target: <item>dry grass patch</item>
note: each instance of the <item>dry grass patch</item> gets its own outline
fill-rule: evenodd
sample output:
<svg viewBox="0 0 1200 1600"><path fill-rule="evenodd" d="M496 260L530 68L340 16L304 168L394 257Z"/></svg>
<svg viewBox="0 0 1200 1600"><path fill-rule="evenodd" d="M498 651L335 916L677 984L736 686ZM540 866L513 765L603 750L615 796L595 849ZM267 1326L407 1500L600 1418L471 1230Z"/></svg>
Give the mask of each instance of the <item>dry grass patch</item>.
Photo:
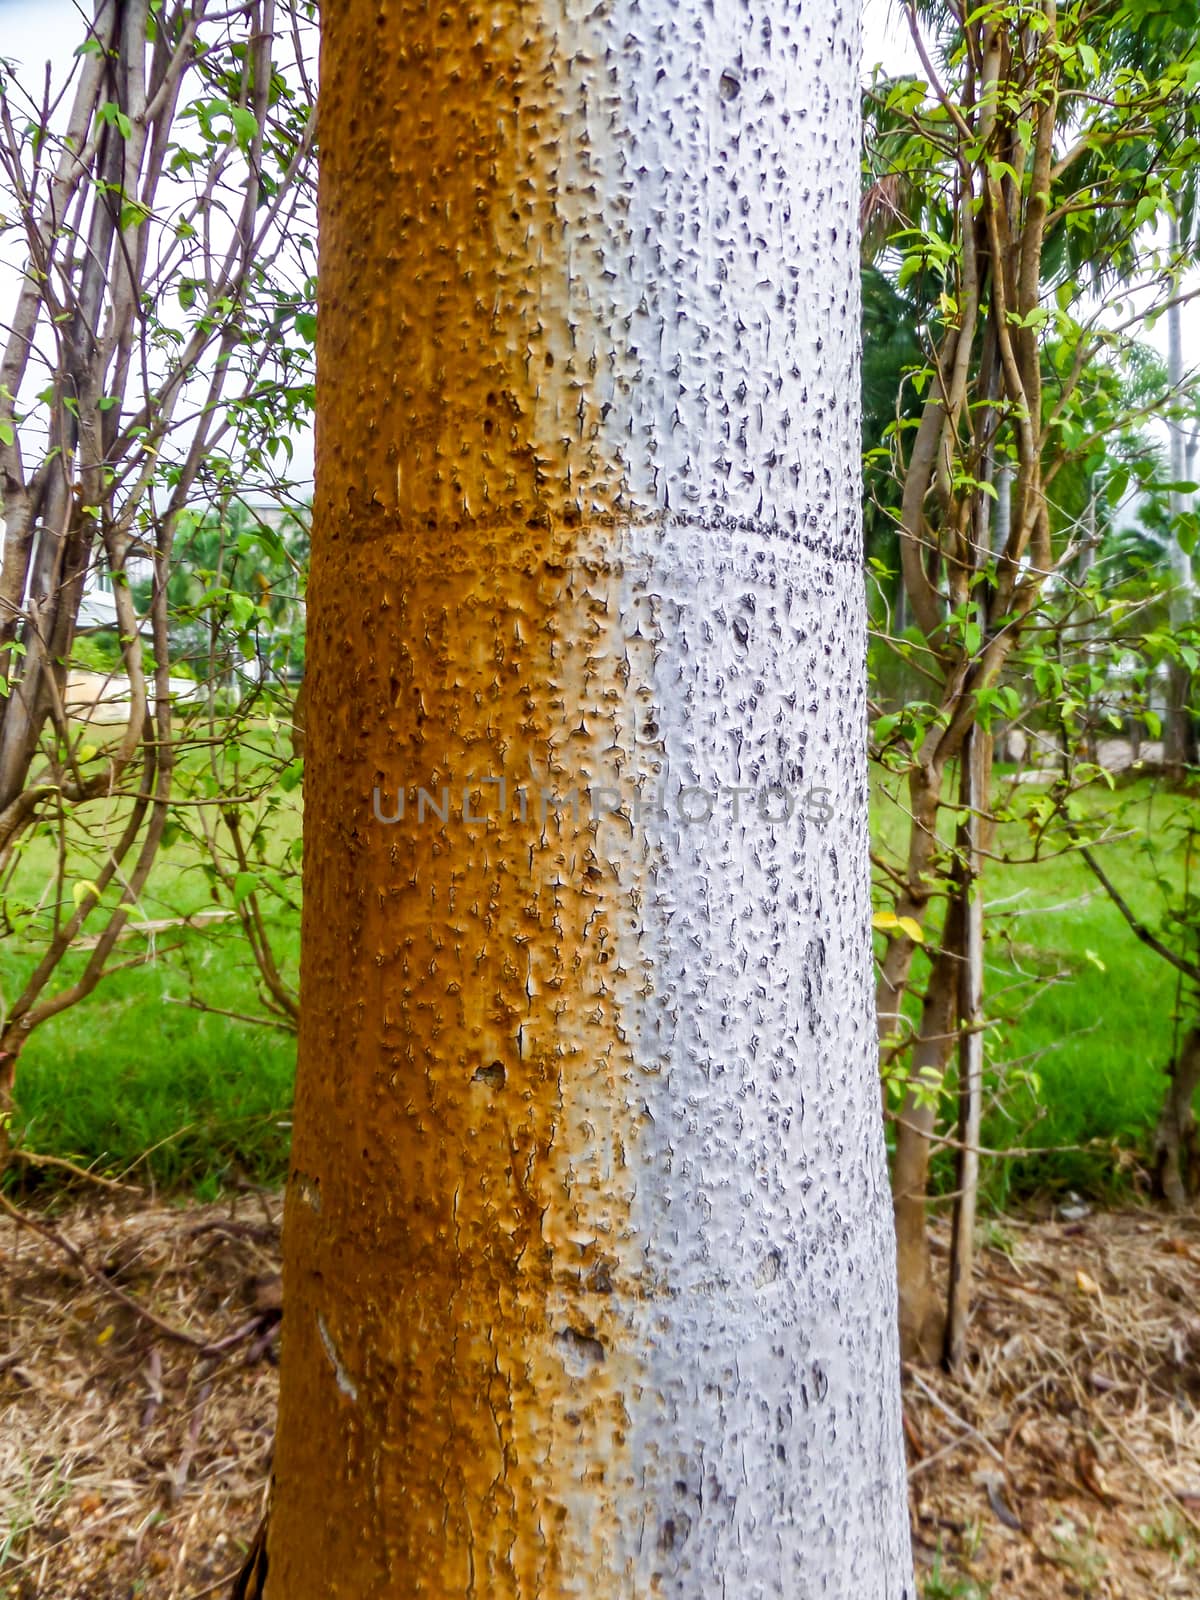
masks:
<svg viewBox="0 0 1200 1600"><path fill-rule="evenodd" d="M254 1196L214 1207L87 1201L45 1220L118 1290L202 1345L237 1339L211 1355L165 1337L99 1284L83 1281L74 1263L40 1236L0 1218L0 1595L6 1600L127 1600L134 1595L179 1600L235 1571L260 1514L272 1443L277 1382L272 1295L277 1293L279 1202Z"/></svg>
<svg viewBox="0 0 1200 1600"><path fill-rule="evenodd" d="M261 1514L274 1428L279 1200L252 1194L221 1205L166 1205L124 1196L86 1199L40 1219L59 1232L106 1281L93 1282L45 1238L0 1218L0 1600L178 1600L225 1592ZM905 1375L915 1549L925 1600L1170 1600L1200 1597L1200 1219L1128 1210L1076 1219L1008 1219L984 1226L970 1365L959 1380L926 1369ZM114 1297L113 1288L147 1306L159 1321L216 1353L173 1341Z"/></svg>

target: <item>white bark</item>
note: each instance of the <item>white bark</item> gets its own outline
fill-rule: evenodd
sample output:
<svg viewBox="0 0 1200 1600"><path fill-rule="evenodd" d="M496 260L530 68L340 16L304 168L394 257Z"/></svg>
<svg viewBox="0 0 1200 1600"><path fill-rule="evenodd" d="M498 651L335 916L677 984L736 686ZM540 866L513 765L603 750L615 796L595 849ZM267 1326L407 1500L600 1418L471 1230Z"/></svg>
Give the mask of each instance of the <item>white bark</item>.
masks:
<svg viewBox="0 0 1200 1600"><path fill-rule="evenodd" d="M622 453L630 501L642 511L625 533L619 604L632 665L626 700L639 737L634 766L666 789L668 817L649 816L633 848L643 893L622 932L623 963L652 989L634 1008L640 1098L627 1337L644 1362L625 1398L633 1429L620 1519L633 1592L701 1596L838 1596L856 1600L912 1594L899 1411L891 1205L882 1146L869 946L864 600L860 561L857 10L832 1L685 3L648 9L629 1L577 49L614 65L591 122L598 137L577 189L587 233L616 247L616 274L597 277L580 247L570 315L598 341L606 438ZM724 795L707 826L679 826L679 789L747 786L738 824ZM784 806L775 784L798 798L817 785L832 796L829 824L763 822ZM579 1570L570 1593L591 1594L589 1572ZM610 823L600 856L621 845Z"/></svg>
<svg viewBox="0 0 1200 1600"><path fill-rule="evenodd" d="M868 949L861 575L856 563L822 561L794 545L708 529L702 537L658 538L630 599L655 595L654 667L644 676L661 730L644 761L665 784L669 820L650 824L637 876L649 891L623 941L630 970L647 969L653 991L634 1011L644 1121L637 1144L628 1340L644 1362L626 1400L632 1424L628 1496L620 1501L634 1594L649 1594L657 1572L665 1594L866 1597L912 1595L897 1387L892 1211L882 1156ZM680 788L713 786L748 787L739 825L724 797L708 826L680 827L672 813L704 809ZM761 818L816 784L832 794L834 814L825 828L796 819L775 827ZM591 1592L584 1572L572 1594Z"/></svg>

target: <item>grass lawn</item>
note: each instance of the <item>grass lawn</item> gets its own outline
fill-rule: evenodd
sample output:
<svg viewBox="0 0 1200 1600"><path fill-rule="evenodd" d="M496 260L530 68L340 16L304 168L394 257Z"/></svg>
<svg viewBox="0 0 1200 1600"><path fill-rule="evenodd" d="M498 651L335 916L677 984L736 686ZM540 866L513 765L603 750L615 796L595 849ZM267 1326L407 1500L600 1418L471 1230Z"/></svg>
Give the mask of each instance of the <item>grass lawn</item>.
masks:
<svg viewBox="0 0 1200 1600"><path fill-rule="evenodd" d="M1178 976L1168 963L1138 940L1079 855L1071 854L1025 867L996 865L986 892L997 908L988 945L987 981L996 1014L1018 1013L998 1027L991 1046L999 1075L1008 1077L1009 1094L986 1118L983 1139L991 1147L1059 1146L1054 1155L1012 1158L1001 1183L1030 1188L1049 1182L1101 1191L1120 1176L1111 1151L1067 1149L1094 1141L1146 1144L1166 1089L1166 1069L1175 1052ZM1100 853L1104 868L1135 912L1156 927L1164 907L1136 839L1111 844ZM1155 793L1148 783L1120 797L1129 806L1125 822L1162 841L1161 823L1182 805ZM1163 848L1156 866L1177 884L1183 877L1183 849ZM1112 803L1099 792L1087 800L1092 808ZM1028 1083L1020 1081L1022 1066L1034 1075Z"/></svg>
<svg viewBox="0 0 1200 1600"><path fill-rule="evenodd" d="M235 1177L274 1182L281 1178L286 1166L295 1047L292 1035L197 1009L189 1003L189 964L199 992L211 1007L244 1008L255 992L245 948L231 930L185 932L172 953L108 977L85 1003L52 1019L36 1031L20 1060L17 1095L17 1127L32 1149L59 1155L112 1172L136 1168L138 1177L191 1188L201 1197L214 1197L225 1180ZM298 944L296 927L276 923L284 948Z"/></svg>
<svg viewBox="0 0 1200 1600"><path fill-rule="evenodd" d="M989 1196L1001 1205L1014 1193L1049 1186L1103 1193L1122 1186L1131 1172L1130 1162L1113 1147L1144 1147L1162 1098L1176 1034L1177 973L1139 941L1078 854L1055 854L1066 841L1048 840L1042 859L1030 863L1031 836L1025 823L1013 820L997 829L993 855L985 870L985 1001L992 1024L987 1041L989 1099L982 1140L990 1149L1052 1148L1053 1152L984 1163ZM1179 890L1186 870L1179 819L1200 814L1196 799L1167 795L1152 780L1140 779L1112 793L1100 785L1078 797L1080 810L1094 818L1121 810L1123 836L1098 852L1107 872L1136 913L1157 928L1165 905L1155 873ZM876 794L873 825L875 840L896 850L905 836L905 817L884 795ZM938 1169L949 1187L949 1158Z"/></svg>
<svg viewBox="0 0 1200 1600"><path fill-rule="evenodd" d="M106 979L89 999L39 1028L20 1059L15 1129L32 1149L117 1171L133 1168L161 1183L212 1195L231 1177L276 1181L285 1170L294 1055L292 1036L217 1013L256 1011L257 975L234 920L123 941L120 956L145 958ZM1054 1153L984 1163L989 1194L1000 1205L1015 1192L1048 1185L1100 1192L1119 1186L1130 1166L1113 1148L1143 1145L1157 1111L1173 1046L1177 979L1166 963L1138 942L1077 855L1028 862L1029 831L1013 821L999 829L995 851L1014 860L989 863L985 888L989 907L987 959L990 1100L983 1140L992 1148L1056 1147ZM177 917L215 908L197 845L181 837L162 851L139 912L143 920ZM1122 803L1127 826L1163 843L1156 869L1177 886L1183 880L1183 849L1164 824L1186 806L1141 781L1114 797L1099 789L1081 801L1092 812ZM1138 839L1134 836L1105 848L1107 868L1138 912L1157 922L1162 907ZM0 989L10 999L43 948L32 930L19 930L0 943ZM35 841L8 888L9 897L36 901L54 867L53 840ZM298 922L294 911L269 899L271 936L282 965L294 981L298 958ZM878 790L873 819L877 844L895 848L903 837L904 815ZM283 849L298 835L298 807L292 795L268 820ZM74 954L57 983L68 981L87 956ZM196 1009L194 996L216 1010Z"/></svg>
<svg viewBox="0 0 1200 1600"><path fill-rule="evenodd" d="M225 890L215 890L206 850L183 830L195 826L196 809L181 807L182 828L161 849L132 923L162 922L203 913L214 920L193 928L170 927L121 939L113 958L120 969L105 978L87 999L37 1027L21 1056L17 1078L15 1133L30 1148L116 1173L137 1166L138 1176L212 1195L231 1177L274 1182L285 1172L295 1051L292 1034L220 1013L259 1014L258 974ZM0 945L0 991L9 1005L42 954L56 898L65 917L74 909L76 887L97 875L106 844L127 815L125 804L91 808L88 836L72 825L67 869L61 886L55 878L57 842L51 832L29 838L4 888L2 906L13 926ZM298 793L268 796L243 812L247 835L259 824L268 834L267 853L278 867L299 835ZM294 987L298 966L299 934L297 913L271 892L269 871L259 889L276 962ZM65 988L85 966L87 951L73 951L50 983L50 994ZM250 776L266 758L251 736L241 760ZM104 919L92 916L83 933L98 933ZM203 781L199 759L190 777Z"/></svg>

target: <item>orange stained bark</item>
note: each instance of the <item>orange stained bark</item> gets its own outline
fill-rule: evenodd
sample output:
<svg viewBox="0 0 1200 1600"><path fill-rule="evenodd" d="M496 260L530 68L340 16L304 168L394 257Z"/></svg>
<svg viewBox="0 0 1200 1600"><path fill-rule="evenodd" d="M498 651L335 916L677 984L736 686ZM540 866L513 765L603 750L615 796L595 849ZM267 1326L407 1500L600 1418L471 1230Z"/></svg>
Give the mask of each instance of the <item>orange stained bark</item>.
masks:
<svg viewBox="0 0 1200 1600"><path fill-rule="evenodd" d="M318 470L309 612L303 1006L294 1160L286 1223L287 1348L276 1467L290 1486L272 1516L269 1593L271 1597L564 1594L573 1580L599 1585L617 1556L610 1507L634 1488L623 1395L636 1381L617 1326L628 1288L630 1149L642 1116L620 1000L645 982L634 939L639 890L627 855L609 855L581 793L578 818L541 800L617 774L632 736L641 649L622 635L613 527L627 514L618 449L603 439L593 331L569 315L562 211L587 207L558 171L562 132L580 85L555 70L557 40L535 6L344 2L326 9L323 47ZM374 789L387 816L407 788L406 819L391 827L373 817ZM462 821L463 785L487 823Z"/></svg>

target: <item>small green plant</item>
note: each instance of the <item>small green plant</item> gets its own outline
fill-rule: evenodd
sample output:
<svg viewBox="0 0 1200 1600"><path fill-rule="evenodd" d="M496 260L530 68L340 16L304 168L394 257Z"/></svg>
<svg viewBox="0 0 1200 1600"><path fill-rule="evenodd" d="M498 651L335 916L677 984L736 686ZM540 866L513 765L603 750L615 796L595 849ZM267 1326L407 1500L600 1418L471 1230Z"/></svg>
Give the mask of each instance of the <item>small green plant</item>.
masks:
<svg viewBox="0 0 1200 1600"><path fill-rule="evenodd" d="M1083 1585L1085 1593L1090 1593L1098 1583L1107 1565L1107 1557L1100 1543L1094 1524L1088 1524L1081 1530L1070 1518L1063 1516L1053 1525L1050 1532L1058 1548L1059 1560L1072 1570Z"/></svg>
<svg viewBox="0 0 1200 1600"><path fill-rule="evenodd" d="M1163 1507L1151 1522L1137 1525L1138 1538L1149 1548L1159 1549L1170 1553L1189 1567L1195 1566L1197 1562L1197 1551L1187 1523L1171 1507Z"/></svg>
<svg viewBox="0 0 1200 1600"><path fill-rule="evenodd" d="M979 1232L979 1243L984 1248L996 1251L1012 1263L1016 1261L1017 1242L1013 1234L996 1219L984 1220Z"/></svg>
<svg viewBox="0 0 1200 1600"><path fill-rule="evenodd" d="M991 1592L991 1584L981 1584L974 1579L964 1575L955 1575L945 1569L943 1552L940 1543L922 1592L923 1600L987 1600Z"/></svg>
<svg viewBox="0 0 1200 1600"><path fill-rule="evenodd" d="M69 1483L61 1474L61 1465L55 1462L49 1477L40 1481L35 1478L32 1461L27 1460L22 1463L20 1484L12 1488L7 1495L5 1513L9 1525L0 1534L0 1573L6 1566L18 1564L26 1536L52 1513L67 1497L70 1491ZM0 1593L8 1595L7 1587Z"/></svg>

